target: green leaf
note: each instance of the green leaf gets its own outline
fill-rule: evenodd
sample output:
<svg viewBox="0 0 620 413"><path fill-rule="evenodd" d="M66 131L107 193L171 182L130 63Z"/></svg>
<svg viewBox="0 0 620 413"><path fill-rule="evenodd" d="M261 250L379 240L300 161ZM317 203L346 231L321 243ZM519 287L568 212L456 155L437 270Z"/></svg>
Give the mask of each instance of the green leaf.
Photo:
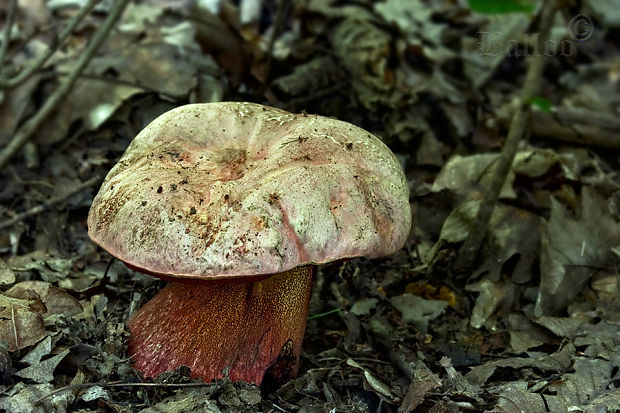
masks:
<svg viewBox="0 0 620 413"><path fill-rule="evenodd" d="M540 96L536 96L531 99L531 104L544 112L548 113L552 110L552 105L550 101L545 98Z"/></svg>
<svg viewBox="0 0 620 413"><path fill-rule="evenodd" d="M526 0L468 0L470 9L476 12L487 14L505 14L518 12L521 13L530 13L534 11L535 5L533 2Z"/></svg>

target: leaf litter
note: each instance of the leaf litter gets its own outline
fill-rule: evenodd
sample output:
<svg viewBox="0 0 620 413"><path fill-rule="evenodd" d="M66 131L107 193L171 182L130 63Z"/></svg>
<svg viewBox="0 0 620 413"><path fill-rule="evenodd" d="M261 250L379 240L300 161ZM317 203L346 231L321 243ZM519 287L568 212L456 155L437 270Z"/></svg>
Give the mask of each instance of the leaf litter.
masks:
<svg viewBox="0 0 620 413"><path fill-rule="evenodd" d="M257 2L253 13L241 16L250 1L195 2L184 0L133 2L62 104L0 176L0 222L21 216L0 231L0 409L11 412L118 411L162 412L321 411L449 412L456 411L520 412L619 411L620 311L618 263L620 252L620 195L618 177L618 45L612 36L618 20L602 3L584 2L584 10L567 7L563 14L591 13L600 25L588 41L571 43L571 54L550 57L541 96L549 111L533 111L529 140L522 143L496 208L477 264L465 276L454 274L450 266L472 225L482 194L494 172L521 81L533 17L526 13L482 14L469 9L467 2L394 1L346 3L328 0L283 3L284 19L277 28L278 1ZM85 218L97 185L89 186L31 215L18 215L92 178L104 176L139 130L161 113L186 102L246 100L335 117L357 124L382 137L397 155L409 178L416 223L405 248L390 258L372 261L360 259L320 267L315 283L299 377L273 389L228 381L205 383L192 381L184 368L144 382L126 356L127 320L164 282L131 271L94 246L86 237ZM0 93L0 147L5 145L69 72L113 2L103 2L78 25L62 48L24 83ZM47 48L83 2L20 1L1 78L14 74ZM572 40L559 13L554 24L556 42ZM5 25L9 2L0 3L0 23Z"/></svg>

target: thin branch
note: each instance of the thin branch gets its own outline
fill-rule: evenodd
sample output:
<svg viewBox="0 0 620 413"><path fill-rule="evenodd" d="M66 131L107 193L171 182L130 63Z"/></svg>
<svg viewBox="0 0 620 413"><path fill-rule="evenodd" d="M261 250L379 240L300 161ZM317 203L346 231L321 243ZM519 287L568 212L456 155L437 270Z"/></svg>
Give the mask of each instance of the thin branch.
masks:
<svg viewBox="0 0 620 413"><path fill-rule="evenodd" d="M9 7L7 18L2 36L2 42L0 45L0 68L2 68L8 50L8 46L10 42L10 37L15 17L17 6L17 0L11 0Z"/></svg>
<svg viewBox="0 0 620 413"><path fill-rule="evenodd" d="M96 176L88 180L73 188L67 193L52 198L47 201L13 217L0 223L0 229L3 229L32 216L42 213L49 209L54 205L61 202L83 190L91 187L100 181L100 176Z"/></svg>
<svg viewBox="0 0 620 413"><path fill-rule="evenodd" d="M512 166L520 141L526 130L530 118L531 100L538 92L541 78L545 63L545 55L534 55L529 58L529 66L519 100L518 106L513 116L507 138L500 154L490 186L485 192L478 212L474 220L471 231L461 248L454 267L458 274L463 274L464 270L469 269L476 259L483 240L487 233L490 219L507 176ZM556 10L556 1L551 0L544 3L539 24L540 34L537 40L543 45L548 40Z"/></svg>
<svg viewBox="0 0 620 413"><path fill-rule="evenodd" d="M620 130L620 120L617 115L609 112L604 112L578 108L566 109L561 108L556 111L552 112L552 115L565 123L571 122L596 125L600 127L616 131Z"/></svg>
<svg viewBox="0 0 620 413"><path fill-rule="evenodd" d="M17 329L16 322L15 312L13 304L11 304L11 317L13 329L13 333L15 342L15 345L16 349L20 349Z"/></svg>
<svg viewBox="0 0 620 413"><path fill-rule="evenodd" d="M44 186L48 188L55 189L54 185L46 181L42 180L23 180L17 173L17 172L13 166L9 166L9 169L12 175L15 182L21 185L37 185Z"/></svg>
<svg viewBox="0 0 620 413"><path fill-rule="evenodd" d="M53 93L46 101L37 113L28 121L23 126L14 136L10 143L0 153L0 171L6 166L9 161L34 134L39 128L43 122L52 112L66 95L68 94L76 81L98 48L105 39L126 7L130 0L117 0L114 4L104 23L98 28L90 42L79 58L70 74Z"/></svg>
<svg viewBox="0 0 620 413"><path fill-rule="evenodd" d="M36 71L40 69L45 63L65 41L77 26L94 7L101 0L89 0L87 4L73 17L51 46L48 47L44 52L34 59L30 65L13 78L5 79L0 78L0 88L6 89L16 87L24 82Z"/></svg>
<svg viewBox="0 0 620 413"><path fill-rule="evenodd" d="M100 385L103 387L108 387L112 388L121 387L205 387L214 386L214 383L199 382L193 383L150 383L143 382L139 383L113 383Z"/></svg>
<svg viewBox="0 0 620 413"><path fill-rule="evenodd" d="M197 383L120 383L90 383L72 384L56 389L36 400L35 405L39 404L43 400L54 395L62 392L66 390L72 390L86 388L96 386L107 388L132 387L158 387L162 388L166 387L171 388L206 387L215 386L218 384L201 382Z"/></svg>
<svg viewBox="0 0 620 413"><path fill-rule="evenodd" d="M264 74L266 84L269 79L273 60L273 53L276 40L280 33L282 24L284 19L286 0L279 0L274 23L270 39L269 40L267 52L267 59L265 63Z"/></svg>
<svg viewBox="0 0 620 413"><path fill-rule="evenodd" d="M586 146L594 146L606 148L620 148L620 121L614 114L606 112L600 112L584 109L573 109L561 108L550 112L534 111L531 115L530 130L533 137L549 138L565 142L575 143ZM508 127L510 119L502 116L499 120L503 127Z"/></svg>

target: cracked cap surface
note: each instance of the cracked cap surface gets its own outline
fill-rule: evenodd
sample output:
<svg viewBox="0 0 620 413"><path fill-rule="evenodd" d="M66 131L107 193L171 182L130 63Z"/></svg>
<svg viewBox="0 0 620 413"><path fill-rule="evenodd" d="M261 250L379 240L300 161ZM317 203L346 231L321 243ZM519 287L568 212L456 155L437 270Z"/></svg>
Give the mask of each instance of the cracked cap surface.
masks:
<svg viewBox="0 0 620 413"><path fill-rule="evenodd" d="M362 256L372 258L391 254L403 246L412 224L407 181L395 156L377 137L351 124L322 116L297 114L252 103L222 102L186 105L164 113L137 135L119 161L108 174L92 204L88 218L88 234L93 241L124 262L147 273L171 277L205 279L244 278L281 272L300 265L325 263L344 258Z"/></svg>

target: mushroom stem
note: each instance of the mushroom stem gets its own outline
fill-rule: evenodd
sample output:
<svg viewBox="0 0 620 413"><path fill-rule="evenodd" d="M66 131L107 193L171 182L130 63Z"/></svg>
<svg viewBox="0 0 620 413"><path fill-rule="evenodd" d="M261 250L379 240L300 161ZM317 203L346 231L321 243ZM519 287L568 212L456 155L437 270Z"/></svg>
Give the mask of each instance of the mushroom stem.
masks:
<svg viewBox="0 0 620 413"><path fill-rule="evenodd" d="M208 381L223 378L227 372L230 380L243 380L260 385L266 374L279 381L284 381L295 376L298 368L312 282L312 267L306 266L279 273L257 282L229 284L172 282L140 309L129 323L132 335L129 341L129 353L133 359L133 366L146 377L153 377L162 372L185 366L191 368L191 377L198 377Z"/></svg>

